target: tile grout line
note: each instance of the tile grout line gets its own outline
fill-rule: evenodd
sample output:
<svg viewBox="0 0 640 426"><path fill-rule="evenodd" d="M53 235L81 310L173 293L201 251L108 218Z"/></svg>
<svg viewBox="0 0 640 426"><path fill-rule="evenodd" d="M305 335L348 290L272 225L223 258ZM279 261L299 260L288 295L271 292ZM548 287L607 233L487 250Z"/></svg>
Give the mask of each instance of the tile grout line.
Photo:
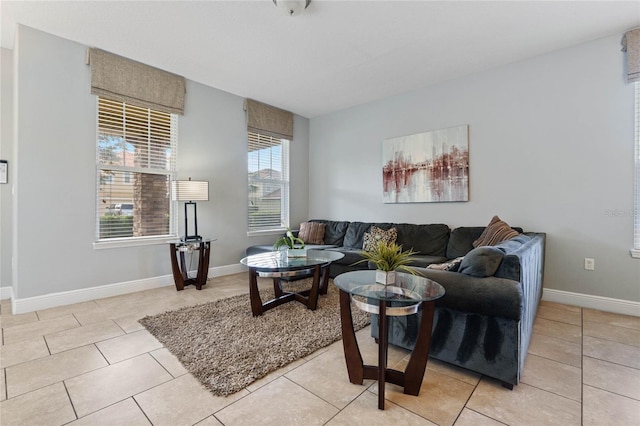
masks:
<svg viewBox="0 0 640 426"><path fill-rule="evenodd" d="M603 391L603 392L611 394L616 396L634 401L640 402L640 400L630 396L621 394L609 389L604 388L599 386L588 384L583 385L586 386Z"/></svg>
<svg viewBox="0 0 640 426"><path fill-rule="evenodd" d="M66 382L63 379L62 384L63 385L68 399L73 411L75 416L75 420L79 419L75 406L71 397L68 390Z"/></svg>
<svg viewBox="0 0 640 426"><path fill-rule="evenodd" d="M583 355L583 358L587 358L602 362L611 364L617 366L623 367L635 370L640 370L640 368L634 367L616 362L599 358L595 357L596 356Z"/></svg>
<svg viewBox="0 0 640 426"><path fill-rule="evenodd" d="M8 390L8 386L6 372L6 368L2 368L2 373L4 381L4 386L5 395L6 399L4 400L9 400Z"/></svg>
<svg viewBox="0 0 640 426"><path fill-rule="evenodd" d="M135 396L132 395L130 398L132 399L141 412L149 422L152 426L153 424L153 423L151 419L149 418L147 414L140 405L138 401L136 400Z"/></svg>

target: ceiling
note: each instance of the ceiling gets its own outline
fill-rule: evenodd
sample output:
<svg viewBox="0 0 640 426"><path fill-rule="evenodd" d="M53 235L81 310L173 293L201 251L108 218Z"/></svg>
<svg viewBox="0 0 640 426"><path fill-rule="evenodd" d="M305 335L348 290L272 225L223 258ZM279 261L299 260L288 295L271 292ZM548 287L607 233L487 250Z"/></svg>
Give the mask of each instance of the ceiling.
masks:
<svg viewBox="0 0 640 426"><path fill-rule="evenodd" d="M606 36L640 26L640 1L357 1L313 0L306 11L295 17L286 16L269 0L247 1L15 1L1 0L1 47L12 49L16 24L20 23L82 44L103 49L181 75L191 80L244 97L249 97L310 118L416 89Z"/></svg>

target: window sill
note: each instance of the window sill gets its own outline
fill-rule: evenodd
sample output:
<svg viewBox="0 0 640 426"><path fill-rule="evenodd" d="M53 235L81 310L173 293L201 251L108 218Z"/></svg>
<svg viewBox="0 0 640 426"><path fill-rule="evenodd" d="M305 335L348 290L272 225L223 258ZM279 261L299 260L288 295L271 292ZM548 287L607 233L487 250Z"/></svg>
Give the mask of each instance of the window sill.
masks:
<svg viewBox="0 0 640 426"><path fill-rule="evenodd" d="M640 259L640 249L632 249L631 251L630 249L630 253L633 258L637 258Z"/></svg>
<svg viewBox="0 0 640 426"><path fill-rule="evenodd" d="M274 229L257 231L248 231L247 234L248 237L263 236L279 235L279 236L283 235L286 231L286 228L282 228L278 229Z"/></svg>
<svg viewBox="0 0 640 426"><path fill-rule="evenodd" d="M171 241L177 240L178 236L164 236L162 237L143 237L131 239L132 238L120 239L114 239L94 242L92 247L96 250L117 248L121 248L165 244Z"/></svg>

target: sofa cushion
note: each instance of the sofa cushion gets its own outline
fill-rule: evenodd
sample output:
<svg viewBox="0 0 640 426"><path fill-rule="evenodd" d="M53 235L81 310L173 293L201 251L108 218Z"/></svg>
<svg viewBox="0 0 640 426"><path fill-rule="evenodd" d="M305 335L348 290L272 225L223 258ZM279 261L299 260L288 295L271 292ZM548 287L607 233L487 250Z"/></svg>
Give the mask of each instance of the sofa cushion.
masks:
<svg viewBox="0 0 640 426"><path fill-rule="evenodd" d="M314 219L309 221L312 222L325 223L324 243L328 245L341 246L343 245L343 243L346 231L350 222L346 221L340 221L322 220Z"/></svg>
<svg viewBox="0 0 640 426"><path fill-rule="evenodd" d="M334 264L338 264L347 265L353 269L368 269L368 263L362 260L366 259L362 255L362 249L350 249L343 247L336 247L328 250L340 252L345 256L337 261L331 263Z"/></svg>
<svg viewBox="0 0 640 426"><path fill-rule="evenodd" d="M304 241L305 244L323 244L326 224L318 222L303 222L300 226L300 230L298 236L300 238Z"/></svg>
<svg viewBox="0 0 640 426"><path fill-rule="evenodd" d="M473 249L473 242L479 238L486 227L476 226L474 227L460 227L456 228L451 231L446 251L446 257L449 259L453 259L464 256Z"/></svg>
<svg viewBox="0 0 640 426"><path fill-rule="evenodd" d="M442 263L448 260L443 256L428 256L418 254L411 256L411 260L408 266L425 268L432 264L437 264Z"/></svg>
<svg viewBox="0 0 640 426"><path fill-rule="evenodd" d="M443 257L446 256L446 250L449 239L450 230L448 226L444 224L410 224L403 223L394 225L398 232L397 243L403 247L403 251L411 249L423 255Z"/></svg>
<svg viewBox="0 0 640 426"><path fill-rule="evenodd" d="M385 230L389 229L394 226L392 223L376 223L354 222L350 222L347 228L344 239L343 246L349 248L362 249L363 243L364 233L369 231L372 225Z"/></svg>
<svg viewBox="0 0 640 426"><path fill-rule="evenodd" d="M378 245L382 242L387 244L391 243L395 243L397 238L397 232L396 228L391 228L387 230L384 230L376 226L372 225L370 231L364 233L363 240L363 250L370 252L375 250Z"/></svg>
<svg viewBox="0 0 640 426"><path fill-rule="evenodd" d="M504 256L504 252L496 247L485 246L481 246L470 251L463 259L458 270L459 273L479 277L484 277L493 276L498 269Z"/></svg>
<svg viewBox="0 0 640 426"><path fill-rule="evenodd" d="M488 246L492 246L519 235L519 233L511 228L507 223L503 221L496 215L492 218L490 222L478 239L473 242L473 247Z"/></svg>

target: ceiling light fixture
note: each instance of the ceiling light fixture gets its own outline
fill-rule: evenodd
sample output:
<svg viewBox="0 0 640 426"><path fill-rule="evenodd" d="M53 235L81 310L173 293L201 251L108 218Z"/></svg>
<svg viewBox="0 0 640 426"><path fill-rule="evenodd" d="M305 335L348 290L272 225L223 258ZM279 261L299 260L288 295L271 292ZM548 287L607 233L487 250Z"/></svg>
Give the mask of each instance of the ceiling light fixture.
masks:
<svg viewBox="0 0 640 426"><path fill-rule="evenodd" d="M294 16L299 14L307 8L312 0L272 0L275 5L285 13L290 16Z"/></svg>

